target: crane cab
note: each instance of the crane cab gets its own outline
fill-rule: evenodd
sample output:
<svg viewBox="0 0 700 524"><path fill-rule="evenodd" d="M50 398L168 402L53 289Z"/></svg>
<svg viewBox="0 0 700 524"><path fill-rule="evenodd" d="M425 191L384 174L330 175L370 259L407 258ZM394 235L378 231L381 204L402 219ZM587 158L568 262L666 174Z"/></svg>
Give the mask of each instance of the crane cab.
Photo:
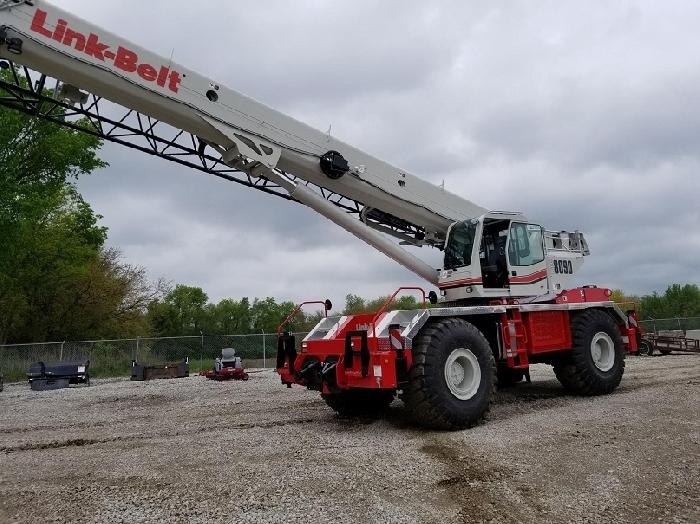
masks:
<svg viewBox="0 0 700 524"><path fill-rule="evenodd" d="M582 257L588 254L588 248L581 232L557 232L547 231L540 225L529 220L520 213L492 212L473 219L453 223L449 228L445 245L443 269L440 274L438 285L444 302L459 302L467 304L492 299L511 299L535 297L551 293L559 294L584 261Z"/></svg>

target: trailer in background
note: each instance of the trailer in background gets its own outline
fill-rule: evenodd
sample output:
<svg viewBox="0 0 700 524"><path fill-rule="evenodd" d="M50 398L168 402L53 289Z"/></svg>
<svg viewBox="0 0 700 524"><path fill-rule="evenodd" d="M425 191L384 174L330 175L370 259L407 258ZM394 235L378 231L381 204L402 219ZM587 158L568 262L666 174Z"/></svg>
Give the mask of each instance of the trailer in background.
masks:
<svg viewBox="0 0 700 524"><path fill-rule="evenodd" d="M692 353L700 353L700 330L688 330L684 333L681 329L671 331L660 331L659 334L645 334L644 338L648 341L651 346L652 351L646 354L652 355L655 351L659 351L663 355L667 355L673 352Z"/></svg>

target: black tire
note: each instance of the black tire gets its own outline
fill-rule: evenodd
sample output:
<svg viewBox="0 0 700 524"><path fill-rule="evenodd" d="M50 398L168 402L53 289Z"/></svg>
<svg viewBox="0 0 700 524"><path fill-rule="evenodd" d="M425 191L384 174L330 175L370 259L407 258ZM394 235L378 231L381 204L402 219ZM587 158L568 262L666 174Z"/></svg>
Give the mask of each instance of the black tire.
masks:
<svg viewBox="0 0 700 524"><path fill-rule="evenodd" d="M652 356L654 351L653 346L649 340L645 339L641 339L638 350L638 354L644 356Z"/></svg>
<svg viewBox="0 0 700 524"><path fill-rule="evenodd" d="M623 344L622 338L618 328L611 316L603 311L591 309L581 312L571 319L572 348L570 355L562 362L554 366L554 371L560 383L571 393L578 395L598 395L611 393L620 383L624 371ZM598 361L594 360L593 353L600 353Z"/></svg>
<svg viewBox="0 0 700 524"><path fill-rule="evenodd" d="M525 372L521 370L508 367L507 364L499 363L497 367L497 380L498 378L497 387L500 389L514 387L525 378Z"/></svg>
<svg viewBox="0 0 700 524"><path fill-rule="evenodd" d="M394 398L395 394L395 390L366 389L362 388L354 388L331 394L320 394L325 403L340 415L346 417L375 417L380 415L387 410Z"/></svg>
<svg viewBox="0 0 700 524"><path fill-rule="evenodd" d="M409 383L402 395L408 413L418 424L435 429L457 430L474 426L485 418L490 408L497 381L495 360L488 341L477 328L463 319L455 318L437 319L425 325L414 340L412 351L412 365L409 371ZM446 377L448 365L454 372L462 372L462 377L457 376L449 385ZM478 362L478 368L473 364Z"/></svg>

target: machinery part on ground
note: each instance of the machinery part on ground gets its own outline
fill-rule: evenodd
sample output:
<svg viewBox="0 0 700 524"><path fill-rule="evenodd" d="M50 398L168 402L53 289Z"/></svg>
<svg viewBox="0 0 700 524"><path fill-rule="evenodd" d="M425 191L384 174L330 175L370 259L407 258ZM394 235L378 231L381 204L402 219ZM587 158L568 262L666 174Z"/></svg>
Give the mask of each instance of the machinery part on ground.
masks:
<svg viewBox="0 0 700 524"><path fill-rule="evenodd" d="M513 387L528 377L527 373L521 369L515 369L511 368L505 363L500 362L497 367L497 385L498 389L501 389Z"/></svg>
<svg viewBox="0 0 700 524"><path fill-rule="evenodd" d="M328 406L342 416L349 417L375 417L380 415L388 409L395 396L395 390L377 389L366 389L354 388L352 389L342 390L336 393L322 393L321 396Z"/></svg>
<svg viewBox="0 0 700 524"><path fill-rule="evenodd" d="M579 395L598 395L610 393L619 385L624 371L623 344L619 329L610 315L606 312L596 309L589 309L576 314L571 321L572 350L565 362L554 366L554 371L559 381L569 392Z"/></svg>
<svg viewBox="0 0 700 524"><path fill-rule="evenodd" d="M137 364L136 360L132 360L132 366L131 381L144 381L156 379L184 378L189 376L189 357L185 357L182 363L160 365L144 366Z"/></svg>
<svg viewBox="0 0 700 524"><path fill-rule="evenodd" d="M496 364L489 343L477 328L464 320L455 317L428 323L419 333L412 349L413 363L409 371L409 383L403 394L403 399L409 414L420 425L438 429L462 429L471 427L484 419L490 408L492 397L496 387Z"/></svg>
<svg viewBox="0 0 700 524"><path fill-rule="evenodd" d="M2 375L0 375L0 392L2 392L4 388L4 376Z"/></svg>
<svg viewBox="0 0 700 524"><path fill-rule="evenodd" d="M89 368L89 360L83 360L79 361L39 362L31 364L27 376L31 389L36 391L66 388L71 384L81 384L90 385Z"/></svg>

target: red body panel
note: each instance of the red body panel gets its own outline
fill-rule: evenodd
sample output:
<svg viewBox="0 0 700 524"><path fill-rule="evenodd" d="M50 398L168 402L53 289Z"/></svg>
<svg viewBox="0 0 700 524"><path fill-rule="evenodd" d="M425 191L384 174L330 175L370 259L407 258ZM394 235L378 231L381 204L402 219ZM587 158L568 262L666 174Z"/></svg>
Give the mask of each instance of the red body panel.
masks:
<svg viewBox="0 0 700 524"><path fill-rule="evenodd" d="M565 291L556 297L555 304L577 303L600 302L610 301L611 292L609 289L593 287L582 287Z"/></svg>
<svg viewBox="0 0 700 524"><path fill-rule="evenodd" d="M523 321L528 335L528 339L526 345L529 353L534 354L565 349L571 347L571 336L569 324L569 312L566 310L555 310L551 311L542 311L523 313Z"/></svg>
<svg viewBox="0 0 700 524"><path fill-rule="evenodd" d="M384 336L376 338L375 330L387 314L383 311L377 314L362 314L347 317L330 338L303 341L293 364L286 358L284 367L277 369L284 384L296 383L328 393L333 389L363 388L400 389L407 379L406 374L412 363L411 351L397 329L390 329L390 337L383 328ZM572 343L569 309L547 309L545 302L535 311L517 302L494 301L494 306L507 306L505 311L474 314L474 320L489 317L500 324L500 336L503 361L511 368L527 369L530 362L529 356L540 355L552 352L570 350ZM569 290L552 299L549 304L572 304L595 303L590 307L601 307L600 303L609 302L611 292L606 289L587 287ZM627 350L637 352L638 326L635 313L628 311L629 329L618 318L618 325ZM315 377L326 371L332 365L332 381L325 374L321 385ZM317 375L305 375L301 370L308 369L309 363L316 364ZM462 310L455 314L470 321L470 315ZM498 348L491 339L494 354L498 354Z"/></svg>

